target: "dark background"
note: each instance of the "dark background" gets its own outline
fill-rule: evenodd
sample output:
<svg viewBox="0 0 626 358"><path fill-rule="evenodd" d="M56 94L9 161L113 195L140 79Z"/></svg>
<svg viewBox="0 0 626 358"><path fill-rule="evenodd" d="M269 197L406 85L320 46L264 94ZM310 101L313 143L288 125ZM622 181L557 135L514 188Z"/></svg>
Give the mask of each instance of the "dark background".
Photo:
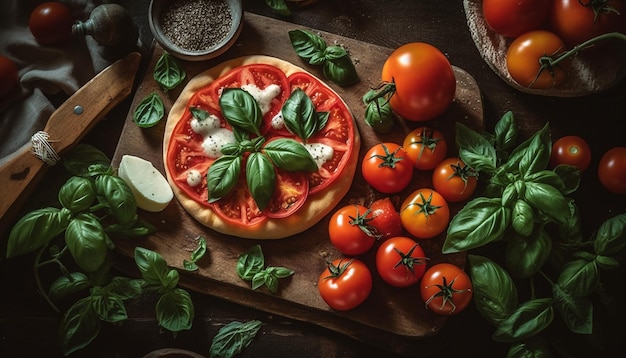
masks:
<svg viewBox="0 0 626 358"><path fill-rule="evenodd" d="M553 138L571 134L583 136L592 146L592 163L590 169L583 174L581 188L574 194L583 216L583 230L588 237L606 218L626 211L625 196L610 195L599 184L595 170L602 153L613 146L626 146L626 136L621 128L626 117L626 80L606 92L578 98L545 97L521 93L511 88L496 75L482 59L471 39L461 1L421 0L321 0L316 4L301 8L292 6L292 17L274 15L262 0L244 0L244 10L391 48L413 41L429 42L443 51L453 65L463 68L475 78L482 92L486 129L491 131L495 122L508 110L513 111L527 137L549 121ZM92 344L71 357L140 357L157 349L169 347L186 349L207 356L212 338L222 326L234 320L245 321L257 318L263 322L263 328L241 357L339 357L388 356L392 354L307 323L290 320L192 292L196 315L192 331L179 332L176 337L159 329L152 308L155 303L147 299L129 306L129 319L119 325L106 325ZM32 268L33 256L0 261L0 357L62 357L58 347L57 334L59 318L37 293ZM450 319L442 332L424 342L423 348L408 354L414 356L452 357L476 355L505 356L509 345L496 343L490 339L493 329L471 306L467 311ZM569 346L572 356L594 356L623 349L625 334L623 320L621 324L599 334L604 352L591 337L582 336ZM130 99L113 111L85 140L112 155L130 104ZM144 62L148 60L152 38L147 24L148 0L117 1L130 11L140 30L145 52ZM601 276L605 282L624 284L624 269ZM625 293L621 287L616 293L623 306ZM566 339L555 332L557 339ZM596 316L606 314L600 309Z"/></svg>

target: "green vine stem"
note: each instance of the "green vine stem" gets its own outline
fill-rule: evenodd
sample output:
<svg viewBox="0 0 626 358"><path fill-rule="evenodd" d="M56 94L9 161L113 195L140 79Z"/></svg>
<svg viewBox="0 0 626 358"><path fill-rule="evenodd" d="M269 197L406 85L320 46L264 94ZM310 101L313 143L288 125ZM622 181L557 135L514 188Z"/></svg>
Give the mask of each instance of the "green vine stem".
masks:
<svg viewBox="0 0 626 358"><path fill-rule="evenodd" d="M44 266L50 264L56 263L64 274L67 275L68 271L63 264L58 258L66 251L67 247L64 247L59 253L55 254L53 258L45 261L41 261L42 254L47 250L47 246L43 246L37 253L34 263L33 268L37 289L39 293L43 298L52 308L57 314L61 312L47 294L43 286L39 273L39 269Z"/></svg>
<svg viewBox="0 0 626 358"><path fill-rule="evenodd" d="M557 66L562 62L567 59L576 55L584 49L596 44L597 43L609 39L617 39L621 40L626 41L626 34L618 32L610 32L595 37L575 46L571 49L556 56L543 56L539 58L539 62L541 66L537 75L537 79L541 73L545 70L549 70Z"/></svg>

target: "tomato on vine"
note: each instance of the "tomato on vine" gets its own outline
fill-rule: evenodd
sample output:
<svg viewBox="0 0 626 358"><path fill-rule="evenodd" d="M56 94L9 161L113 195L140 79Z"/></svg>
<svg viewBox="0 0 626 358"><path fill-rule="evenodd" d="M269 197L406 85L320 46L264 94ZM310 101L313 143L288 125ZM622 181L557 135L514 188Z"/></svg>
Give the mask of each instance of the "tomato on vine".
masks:
<svg viewBox="0 0 626 358"><path fill-rule="evenodd" d="M571 135L558 138L553 144L550 159L550 166L554 167L560 164L566 164L575 166L582 172L586 170L590 164L591 160L591 150L587 142L582 137Z"/></svg>
<svg viewBox="0 0 626 358"><path fill-rule="evenodd" d="M473 194L476 189L478 180L478 173L463 162L460 158L455 157L451 157L445 159L437 165L433 172L432 180L433 188L445 198L447 202L459 202L467 200Z"/></svg>
<svg viewBox="0 0 626 358"><path fill-rule="evenodd" d="M416 190L412 193L403 201L400 211L401 220L404 227L410 234L420 239L428 239L436 236L442 233L448 226L450 219L450 210L448 204L443 196L434 190L426 188Z"/></svg>
<svg viewBox="0 0 626 358"><path fill-rule="evenodd" d="M362 254L368 251L379 237L375 228L369 223L372 219L368 208L359 204L349 204L338 209L332 216L329 223L329 235L332 245L345 255L354 256Z"/></svg>
<svg viewBox="0 0 626 358"><path fill-rule="evenodd" d="M348 259L342 258L328 263L327 267L321 274L318 280L318 290L323 300L332 308L336 310L345 311L355 308L366 300L370 295L372 288L372 277L369 268L361 261L355 258Z"/></svg>
<svg viewBox="0 0 626 358"><path fill-rule="evenodd" d="M600 35L611 32L622 32L626 31L626 3L622 0L554 0L552 6L550 20L550 27L568 46L573 47Z"/></svg>
<svg viewBox="0 0 626 358"><path fill-rule="evenodd" d="M423 250L415 240L404 236L396 236L388 239L383 242L377 250L375 262L377 270L382 279L390 285L397 287L407 287L416 284L422 277L426 269L426 260L428 260Z"/></svg>
<svg viewBox="0 0 626 358"><path fill-rule="evenodd" d="M433 312L442 315L453 315L462 312L470 304L473 294L473 286L470 277L462 269L455 265L448 263L441 263L431 266L424 274L420 283L420 295L427 308Z"/></svg>
<svg viewBox="0 0 626 358"><path fill-rule="evenodd" d="M444 113L450 105L454 99L456 90L456 80L453 68L445 55L433 45L421 42L412 42L399 47L392 52L383 65L381 77L383 83L378 89L379 95L389 99L389 103L393 111L399 116L410 121L426 121L434 118ZM368 100L373 101L377 96L373 96Z"/></svg>
<svg viewBox="0 0 626 358"><path fill-rule="evenodd" d="M408 185L412 178L413 174L413 166L407 153L399 144L387 142L377 144L371 147L366 153L362 162L361 168L363 176L367 183L375 189L386 194L396 193L402 190Z"/></svg>
<svg viewBox="0 0 626 358"><path fill-rule="evenodd" d="M373 202L369 207L371 219L369 223L376 231L379 239L387 239L391 237L402 235L403 228L400 215L393 203L389 197L384 197L386 198L379 199Z"/></svg>
<svg viewBox="0 0 626 358"><path fill-rule="evenodd" d="M435 168L447 155L447 141L443 135L439 130L429 127L419 127L414 129L405 136L402 146L411 160L415 168L421 170L430 170Z"/></svg>
<svg viewBox="0 0 626 358"><path fill-rule="evenodd" d="M562 83L566 78L570 63L569 59L562 61L554 65L546 57L556 57L564 53L566 49L566 45L560 37L552 32L544 30L534 30L525 33L519 36L512 41L507 50L506 59L507 70L513 79L522 86L537 89L543 89L555 87Z"/></svg>
<svg viewBox="0 0 626 358"><path fill-rule="evenodd" d="M548 17L550 6L550 1L540 0L482 0L482 6L483 14L485 21L490 29L499 34L506 37L514 38L526 32L540 28L546 21Z"/></svg>
<svg viewBox="0 0 626 358"><path fill-rule="evenodd" d="M606 189L615 194L626 194L626 147L614 147L605 152L601 158L598 167L598 176L601 183Z"/></svg>

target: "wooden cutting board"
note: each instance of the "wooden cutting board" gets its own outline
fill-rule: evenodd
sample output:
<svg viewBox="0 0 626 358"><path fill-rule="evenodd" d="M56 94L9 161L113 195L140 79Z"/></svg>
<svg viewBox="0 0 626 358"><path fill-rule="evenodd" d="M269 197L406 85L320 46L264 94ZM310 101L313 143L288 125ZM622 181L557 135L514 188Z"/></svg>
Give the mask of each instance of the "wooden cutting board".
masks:
<svg viewBox="0 0 626 358"><path fill-rule="evenodd" d="M426 310L416 287L399 289L386 285L377 274L374 263L375 248L360 257L372 270L374 285L370 297L360 306L348 312L337 312L330 309L319 296L316 283L328 260L340 257L340 253L330 244L327 232L329 215L306 232L285 239L264 241L238 238L218 233L201 225L185 212L176 199L161 213L140 212L140 216L157 227L157 233L146 238L131 240L114 239L118 251L124 259L132 257L134 248L140 246L159 252L171 266L181 271L181 285L193 290L282 316L315 324L344 334L350 337L400 353L410 352L415 344L420 344L440 331L447 319ZM289 43L288 30L303 29L318 33L329 45L338 44L347 48L354 62L361 81L356 85L345 88L329 83L350 107L362 138L360 159L371 145L384 141L394 141L401 144L406 133L415 127L427 124L441 130L451 144L448 155L455 155L454 138L454 123L460 122L477 129L482 128L483 107L479 88L473 78L463 70L454 66L457 83L456 99L445 114L433 121L398 125L393 134L378 135L363 121L364 109L361 98L369 89L379 83L382 66L392 49L370 44L250 13L245 13L243 30L237 43L220 58L205 62L183 62L189 78L227 59L248 55L269 55L289 61L323 79L322 71L300 60ZM133 111L143 98L154 91L163 99L168 112L184 85L166 93L162 91L152 77L153 67L164 50L155 44L152 60L136 93L113 159L113 164L116 169L123 154L135 155L151 161L163 174L162 143L165 120L150 129L140 128L132 122ZM238 278L235 268L238 256L255 244L261 245L267 265L287 267L295 271L295 275L280 281L279 293L273 294L264 288L252 290L249 283ZM441 251L444 235L420 242L431 264L448 261L463 267L466 259L465 254L442 255ZM353 186L339 205L355 202L367 204L383 196L370 188L357 170ZM198 263L200 269L194 273L182 269L183 262L197 246L199 235L207 240L208 252ZM391 198L397 205L413 190L431 185L431 171L416 172L409 188ZM452 214L456 213L463 204L451 205Z"/></svg>

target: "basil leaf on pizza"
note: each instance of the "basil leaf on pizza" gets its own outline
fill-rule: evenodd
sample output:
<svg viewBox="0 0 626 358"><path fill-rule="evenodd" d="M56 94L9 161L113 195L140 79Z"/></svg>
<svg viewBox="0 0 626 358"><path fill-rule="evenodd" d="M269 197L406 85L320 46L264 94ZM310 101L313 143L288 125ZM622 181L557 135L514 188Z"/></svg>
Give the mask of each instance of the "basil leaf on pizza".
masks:
<svg viewBox="0 0 626 358"><path fill-rule="evenodd" d="M310 228L331 211L349 190L356 170L360 140L353 117L345 102L326 84L301 68L283 60L267 56L248 56L227 61L192 78L173 105L168 116L163 143L163 155L167 178L179 203L198 222L223 234L252 239L275 239L288 237Z"/></svg>

